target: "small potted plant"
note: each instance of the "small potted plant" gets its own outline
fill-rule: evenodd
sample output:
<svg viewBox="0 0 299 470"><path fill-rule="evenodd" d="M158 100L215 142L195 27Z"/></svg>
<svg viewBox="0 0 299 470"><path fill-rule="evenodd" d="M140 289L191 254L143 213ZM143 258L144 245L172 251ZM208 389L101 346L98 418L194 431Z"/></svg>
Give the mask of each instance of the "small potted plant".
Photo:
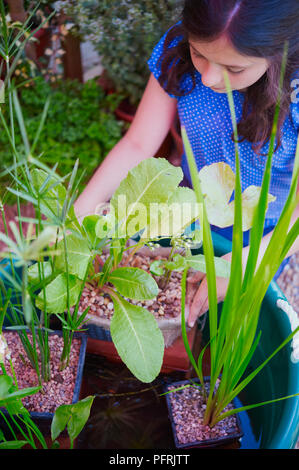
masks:
<svg viewBox="0 0 299 470"><path fill-rule="evenodd" d="M8 341L3 326L11 298L11 289L7 293L4 304L1 297L0 329L0 366L1 370L0 379L0 449L19 449L24 447L33 449L42 448L74 448L75 440L83 428L89 416L94 397L89 396L79 401L75 398L72 403L60 405L53 413L48 415L29 411L25 404L34 396L41 395L42 385L23 386L25 376L30 385L30 381L26 375L26 368L22 363L22 375L19 374L17 354L13 344ZM65 428L67 428L68 438L65 438ZM49 446L49 432L51 437ZM49 422L45 423L48 417Z"/></svg>
<svg viewBox="0 0 299 470"><path fill-rule="evenodd" d="M229 439L236 435L237 424L231 422L231 418L241 411L250 410L259 406L298 396L297 393L243 406L233 407L232 402L270 361L299 331L299 325L289 329L287 337L255 368L248 368L260 341L261 333L258 329L261 305L271 280L299 233L298 223L289 229L291 217L298 203L296 192L299 173L299 140L295 162L292 182L288 198L265 253L258 267L257 262L265 217L275 135L275 124L277 119L279 106L277 105L269 153L258 204L254 212L251 234L250 249L245 273L242 272L242 210L239 158L236 146L236 175L234 209L234 216L231 269L227 293L222 306L220 319L218 315L214 253L207 209L210 200L204 198L202 186L204 182L198 178L194 157L184 127L182 133L193 185L198 201L203 203L203 244L207 270L209 305L209 326L210 340L202 350L198 358L194 358L187 341L184 317L184 302L187 271L184 271L182 279L182 330L185 346L197 376L197 380L182 384L178 383L166 388L170 417L175 420L173 427L177 446L198 447L217 444L217 437L222 442L226 421L229 428L224 432L232 431L232 436L225 436ZM192 430L188 429L184 432L184 416L183 405L191 400L196 409L203 401L203 407L198 415L191 418ZM208 345L210 350L210 375L207 387L203 371L203 358ZM233 104L228 79L226 78L230 105L233 118ZM233 119L235 136L237 141L235 118Z"/></svg>
<svg viewBox="0 0 299 470"><path fill-rule="evenodd" d="M88 418L94 397L92 396L87 397L75 404L69 405L63 405L56 410L51 423L51 438L49 447L49 438L43 434L22 403L25 398L39 392L40 387L35 387L19 388L13 377L6 373L4 356L8 357L10 353L6 343L2 335L0 335L1 353L0 362L2 370L4 373L0 375L0 417L1 421L0 438L0 450L27 448L36 449L40 448L44 449L53 448L74 448L75 440L83 428ZM66 427L69 436L68 442L62 435ZM12 366L11 358L10 362Z"/></svg>
<svg viewBox="0 0 299 470"><path fill-rule="evenodd" d="M3 323L5 313L5 327L2 333L2 345L6 345L10 352L9 361L3 360L2 374L13 376L18 387L22 388L38 386L39 390L33 395L24 397L24 405L31 414L31 418L35 420L41 426L48 429L56 408L61 404L77 403L80 395L87 340L87 336L82 333L77 333L75 328L70 325L62 331L52 331L50 323L50 316L48 312L38 312L34 305L34 293L28 281L28 273L30 264L42 259L50 253L46 248L56 233L56 229L49 227L41 232L34 240L18 231L16 225L11 221L11 227L18 240L14 241L4 234L0 234L1 240L6 243L7 250L0 254L5 259L1 266L1 281L0 300L2 316L1 327Z"/></svg>

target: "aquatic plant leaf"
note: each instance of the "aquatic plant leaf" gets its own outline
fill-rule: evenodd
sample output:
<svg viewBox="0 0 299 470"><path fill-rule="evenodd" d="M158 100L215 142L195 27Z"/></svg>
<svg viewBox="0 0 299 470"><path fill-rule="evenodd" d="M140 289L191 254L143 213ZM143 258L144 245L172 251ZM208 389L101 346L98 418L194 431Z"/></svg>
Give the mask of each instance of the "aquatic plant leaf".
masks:
<svg viewBox="0 0 299 470"><path fill-rule="evenodd" d="M90 410L95 396L89 396L73 404L63 405L59 406L56 410L51 424L51 436L52 440L56 439L66 427L70 438L72 442L79 434L82 430L88 419L90 414Z"/></svg>
<svg viewBox="0 0 299 470"><path fill-rule="evenodd" d="M150 272L154 275L160 276L164 274L164 264L163 260L156 260L152 262L150 266Z"/></svg>
<svg viewBox="0 0 299 470"><path fill-rule="evenodd" d="M188 266L193 269L201 272L206 273L206 267L205 256L201 254L198 255L188 256L185 258ZM230 267L231 265L229 261L221 257L216 257L215 255L214 259L216 272L216 276L219 277L223 277L228 278L230 274Z"/></svg>
<svg viewBox="0 0 299 470"><path fill-rule="evenodd" d="M60 273L54 280L48 284L45 288L46 306L44 300L44 295L43 291L37 296L36 301L36 307L43 311L46 309L48 313L63 313L67 308L67 275L64 273ZM75 276L70 274L68 279L69 283L69 305L72 306L77 302L80 292L82 281Z"/></svg>
<svg viewBox="0 0 299 470"><path fill-rule="evenodd" d="M114 309L114 313L112 317L110 329L113 342L122 360L134 375L141 381L147 383L152 382L160 372L162 364L164 351L164 341L162 333L153 315L148 311L142 307L134 305L119 296L113 296Z"/></svg>
<svg viewBox="0 0 299 470"><path fill-rule="evenodd" d="M35 284L41 282L42 278L42 274L43 272L43 276L44 280L45 280L49 279L52 275L52 269L51 262L49 261L44 261L40 263L41 267L40 266L41 275L40 277L38 263L35 263L28 267L28 279L30 283Z"/></svg>
<svg viewBox="0 0 299 470"><path fill-rule="evenodd" d="M96 226L100 218L100 216L96 214L92 214L92 215L87 216L83 219L82 226L92 246L95 247L96 245L99 240L96 234Z"/></svg>
<svg viewBox="0 0 299 470"><path fill-rule="evenodd" d="M51 175L42 169L34 168L31 171L31 175L34 188L40 195L40 206L43 213L50 221L55 217L61 217L63 208L67 195L67 191L57 175L53 173ZM71 227L74 223L78 229L79 226L76 218L73 204L71 204L66 215L66 227Z"/></svg>
<svg viewBox="0 0 299 470"><path fill-rule="evenodd" d="M152 299L158 295L159 289L157 284L150 274L143 270L139 268L131 267L121 267L112 271L112 272L108 278L108 282L110 282L116 287L118 292L125 297L133 299L140 300Z"/></svg>
<svg viewBox="0 0 299 470"><path fill-rule="evenodd" d="M197 202L195 194L192 189L183 187L178 187L170 196L167 203L152 205L150 211L150 222L145 231L141 234L141 238L154 238L164 236L171 237L180 235L184 232L185 228L189 226L200 217L200 206Z"/></svg>
<svg viewBox="0 0 299 470"><path fill-rule="evenodd" d="M167 203L170 196L175 191L183 177L183 174L181 169L170 164L167 160L159 158L148 158L129 171L127 176L120 184L111 199L111 206L113 207L116 220L120 223L119 233L123 233L123 236L130 237L150 225L150 205Z"/></svg>
<svg viewBox="0 0 299 470"><path fill-rule="evenodd" d="M68 234L66 237L67 259L68 267L68 272L76 276L80 279L84 279L85 274L89 264L92 254L89 248L88 240L85 238L82 239L78 236L74 234ZM60 270L66 271L66 262L64 241L63 239L58 242L57 249L60 253L60 257L56 257L56 268Z"/></svg>
<svg viewBox="0 0 299 470"><path fill-rule="evenodd" d="M17 441L12 441L0 442L0 450L9 449L19 449L21 448L28 443L28 441L22 440L15 440Z"/></svg>

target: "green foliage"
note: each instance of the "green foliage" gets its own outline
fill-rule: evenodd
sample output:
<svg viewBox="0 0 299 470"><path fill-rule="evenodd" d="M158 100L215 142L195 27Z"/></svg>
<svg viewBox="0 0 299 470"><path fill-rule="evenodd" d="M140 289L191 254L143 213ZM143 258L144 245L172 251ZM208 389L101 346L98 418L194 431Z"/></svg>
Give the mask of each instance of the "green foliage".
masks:
<svg viewBox="0 0 299 470"><path fill-rule="evenodd" d="M14 440L6 440L4 433L0 430L0 449L18 449L28 444L36 450L36 444L33 435L35 436L42 446L42 448L47 449L47 445L45 439L39 429L31 418L30 414L26 408L22 405L21 399L25 397L36 393L40 391L40 387L30 387L18 390L11 377L4 374L0 376L0 408L0 415L5 422ZM88 396L80 401L69 405L62 405L57 408L54 414L51 425L51 436L53 441L57 438L66 427L70 440L71 444L70 448L73 448L74 440L82 430L88 420L94 396ZM18 439L15 432L18 430L24 439ZM3 408L6 409L8 416L3 413ZM52 446L55 447L55 441ZM22 427L19 426L22 422Z"/></svg>
<svg viewBox="0 0 299 470"><path fill-rule="evenodd" d="M141 269L132 267L119 267L121 268L114 269L108 278L108 282L111 282L117 289L119 293L125 297L138 300L152 299L158 295L158 287L156 283L152 277L145 271Z"/></svg>
<svg viewBox="0 0 299 470"><path fill-rule="evenodd" d="M63 9L70 17L70 21L74 26L73 31L86 39L91 41L101 57L101 62L118 91L128 96L132 104L137 104L141 97L149 76L149 71L147 63L154 47L168 28L177 22L181 11L182 0L94 0L88 1L80 0L76 2L63 1L59 2L58 9Z"/></svg>
<svg viewBox="0 0 299 470"><path fill-rule="evenodd" d="M113 296L114 312L111 322L110 330L113 341L117 348L118 352L133 374L140 380L144 382L152 382L155 377L159 374L162 364L164 352L164 343L163 336L153 315L144 308L132 304L119 296Z"/></svg>
<svg viewBox="0 0 299 470"><path fill-rule="evenodd" d="M41 77L37 77L31 86L22 89L21 98L21 105L29 142L33 143L41 122L46 100L50 98L50 104L48 108L45 122L35 149L35 155L42 155L39 160L51 166L57 163L60 174L64 176L71 172L77 159L79 159L79 173L85 172L78 191L81 192L94 171L121 137L123 128L123 123L115 118L114 111L121 97L112 94L107 96L94 79L82 84L76 81L58 81L53 87ZM12 154L8 149L8 138L5 132L0 132L0 159L2 169L11 166L13 162ZM17 132L15 136L16 147L20 153L24 154L24 145L21 133ZM3 107L4 116L9 111L7 107ZM7 177L3 176L1 180L6 181Z"/></svg>
<svg viewBox="0 0 299 470"><path fill-rule="evenodd" d="M79 435L86 423L89 417L90 411L94 398L94 396L89 396L74 404L66 405L62 405L56 409L52 422L51 427L51 437L53 441L60 435L62 431L66 428L71 442L71 448L73 448L74 439Z"/></svg>
<svg viewBox="0 0 299 470"><path fill-rule="evenodd" d="M32 191L40 195L39 206L47 217L45 223L50 224L56 223L61 227L58 233L60 240L56 240L54 256L50 254L51 270L48 261L39 263L44 272L43 291L36 293L42 279L37 279L37 269L30 267L28 274L35 297L35 303L38 308L49 313L64 314L66 319L62 322L73 326L76 321L76 313L69 315L69 307L78 306L82 291L86 281L110 295L113 301L115 310L111 324L111 335L119 354L128 367L141 381L150 382L159 374L163 357L163 336L153 315L144 308L129 303L126 298L141 300L152 299L158 295L158 286L150 274L138 268L119 266L127 249L127 241L139 230L150 229L152 221L149 216L151 204L166 203L179 190L178 186L182 177L182 171L163 159L150 158L142 162L128 174L115 192L111 201L111 209L110 218L112 233L109 239L104 232L99 230L100 223L106 219L106 215L93 215L85 217L81 227L76 221L72 205L68 203L68 210L63 211L60 206L65 197L65 189L62 181L46 174L44 170L33 168L31 172L33 184ZM181 225L176 222L176 229L182 233L186 224L190 224L199 214L190 212L187 218L180 219L180 212L183 212L183 202L180 206L179 201L176 210L177 219L181 221ZM109 249L109 255L101 271L97 272L95 259L102 254L104 248ZM137 207L140 214L142 208L145 214L139 221L138 228L132 223ZM158 230L160 236L169 236L173 232L162 223L162 231ZM151 239L147 236L142 238L137 247L144 245ZM67 220L72 232L67 234L65 230ZM115 227L121 227L120 237ZM154 226L158 227L158 221L154 218Z"/></svg>

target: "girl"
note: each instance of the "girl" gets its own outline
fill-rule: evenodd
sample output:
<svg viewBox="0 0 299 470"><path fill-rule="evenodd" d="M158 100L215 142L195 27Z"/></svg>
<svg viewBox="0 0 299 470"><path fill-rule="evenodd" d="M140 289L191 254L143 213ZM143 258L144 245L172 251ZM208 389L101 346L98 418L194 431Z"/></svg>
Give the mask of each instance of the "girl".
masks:
<svg viewBox="0 0 299 470"><path fill-rule="evenodd" d="M142 160L154 156L168 132L177 109L181 123L185 126L196 160L198 169L215 162L225 161L235 171L235 148L231 118L225 87L224 70L228 72L234 99L238 128L242 190L251 185L261 186L266 156L269 148L269 143L278 91L284 44L288 40L288 57L283 86L276 144L273 160L270 192L277 199L270 204L266 216L265 228L260 253L260 257L264 253L273 229L278 219L286 199L290 185L299 129L299 96L296 92L299 82L299 1L293 0L185 0L181 21L172 27L162 38L155 48L148 62L151 74L133 123L127 133L108 155L76 202L75 211L79 218L93 212L98 203L108 200L128 171ZM209 310L206 276L199 273L191 277L189 326L193 326L196 318ZM217 278L218 301L223 301L226 292L228 281L222 278ZM186 184L190 186L190 177L185 154L182 155L182 163ZM243 260L245 265L248 253L249 232L244 232ZM227 238L232 239L232 228L223 229L211 228ZM299 238L288 253L287 258L299 250ZM299 206L293 216L292 223L299 217ZM231 252L223 257L231 260Z"/></svg>

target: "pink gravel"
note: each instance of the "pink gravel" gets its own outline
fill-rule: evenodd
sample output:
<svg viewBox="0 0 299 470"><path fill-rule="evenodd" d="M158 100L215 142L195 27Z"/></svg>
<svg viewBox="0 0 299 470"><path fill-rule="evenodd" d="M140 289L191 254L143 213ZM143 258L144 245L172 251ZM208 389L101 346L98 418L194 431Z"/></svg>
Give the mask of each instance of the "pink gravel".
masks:
<svg viewBox="0 0 299 470"><path fill-rule="evenodd" d="M155 299L139 301L130 299L126 299L131 303L145 308L154 315L155 318L175 318L179 316L181 312L181 281L182 273L173 271L171 274L170 279L167 285L164 289L160 287L157 297ZM89 314L103 318L111 319L114 312L114 305L109 295L103 293L95 286L87 285L83 291L79 306L79 311L82 312L90 305ZM134 255L132 261L127 266L140 268L149 273L150 273L150 264L155 260L146 255ZM153 276L159 286L159 276ZM163 259L160 255L154 259ZM105 261L105 255L101 258Z"/></svg>
<svg viewBox="0 0 299 470"><path fill-rule="evenodd" d="M60 372L59 367L59 361L63 346L63 339L59 336L54 334L49 336L49 343L51 355L50 367L51 373L51 380L43 383L43 387L41 391L34 395L29 396L22 399L22 403L29 411L54 413L57 407L64 404L72 404L74 389L76 379L81 339L77 338L73 339L69 366ZM21 342L17 333L13 332L6 332L4 333L10 352L13 365L16 375L19 389L30 387L38 386L38 378L36 372L32 367L25 353ZM5 359L5 366L7 373L11 376L11 371L8 359ZM20 359L20 354L24 357L25 361Z"/></svg>
<svg viewBox="0 0 299 470"><path fill-rule="evenodd" d="M171 410L176 432L176 436L180 445L189 444L193 445L197 442L213 439L223 439L235 435L239 432L235 415L230 416L219 422L212 428L203 425L203 419L206 406L203 400L201 392L199 388L192 387L188 387L179 391L173 392L168 395L171 405ZM225 408L226 411L233 408L232 403ZM168 390L174 389L178 386L169 386ZM205 386L208 390L208 385Z"/></svg>

